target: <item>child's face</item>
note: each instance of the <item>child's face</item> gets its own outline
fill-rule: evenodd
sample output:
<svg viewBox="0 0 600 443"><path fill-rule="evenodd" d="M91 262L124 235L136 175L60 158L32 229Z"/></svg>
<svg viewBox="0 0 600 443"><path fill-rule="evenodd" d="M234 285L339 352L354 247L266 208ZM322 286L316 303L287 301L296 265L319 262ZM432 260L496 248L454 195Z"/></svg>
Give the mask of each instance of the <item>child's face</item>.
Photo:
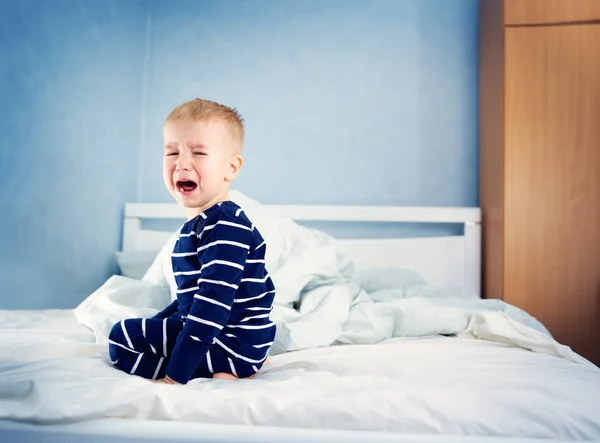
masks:
<svg viewBox="0 0 600 443"><path fill-rule="evenodd" d="M225 124L220 122L197 122L186 120L167 121L163 129L164 145L163 177L166 187L176 200L184 207L200 212L221 200L226 199L230 181L237 175L242 162L241 157L235 150L235 145Z"/></svg>

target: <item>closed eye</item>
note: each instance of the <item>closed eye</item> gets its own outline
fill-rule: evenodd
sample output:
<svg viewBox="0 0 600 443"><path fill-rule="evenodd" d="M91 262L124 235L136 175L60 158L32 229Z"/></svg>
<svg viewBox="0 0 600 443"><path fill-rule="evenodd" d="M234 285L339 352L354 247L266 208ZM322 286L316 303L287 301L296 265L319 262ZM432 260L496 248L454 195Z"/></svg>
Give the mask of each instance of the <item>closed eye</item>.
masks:
<svg viewBox="0 0 600 443"><path fill-rule="evenodd" d="M194 152L194 155L204 156L208 155L204 152Z"/></svg>

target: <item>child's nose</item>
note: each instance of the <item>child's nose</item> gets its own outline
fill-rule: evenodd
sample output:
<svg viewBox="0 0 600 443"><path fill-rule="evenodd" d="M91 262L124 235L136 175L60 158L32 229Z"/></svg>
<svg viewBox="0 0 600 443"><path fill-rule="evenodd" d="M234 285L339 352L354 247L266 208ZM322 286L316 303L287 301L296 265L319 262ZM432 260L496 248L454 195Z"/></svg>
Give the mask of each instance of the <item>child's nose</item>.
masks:
<svg viewBox="0 0 600 443"><path fill-rule="evenodd" d="M186 155L179 155L176 164L176 168L180 170L190 170L190 166L191 162L188 156Z"/></svg>

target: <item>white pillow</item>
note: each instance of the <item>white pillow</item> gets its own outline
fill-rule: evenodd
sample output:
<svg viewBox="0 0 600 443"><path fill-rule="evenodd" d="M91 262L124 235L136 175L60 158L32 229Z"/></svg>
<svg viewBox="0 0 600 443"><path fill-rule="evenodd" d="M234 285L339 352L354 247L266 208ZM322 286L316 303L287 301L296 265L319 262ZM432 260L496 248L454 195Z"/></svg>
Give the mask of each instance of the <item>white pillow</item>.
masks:
<svg viewBox="0 0 600 443"><path fill-rule="evenodd" d="M119 267L120 273L122 276L139 280L142 279L154 261L159 251L120 251L115 253L116 260Z"/></svg>
<svg viewBox="0 0 600 443"><path fill-rule="evenodd" d="M111 277L99 288L76 307L73 312L79 322L93 331L98 343L106 343L111 329L115 323L128 318L151 317L169 304L169 289L165 286L154 285L142 281L116 275Z"/></svg>
<svg viewBox="0 0 600 443"><path fill-rule="evenodd" d="M179 230L172 234L165 244L158 253L150 267L142 277L142 281L158 286L167 286L170 290L170 297L171 301L175 300L177 295L177 288L175 278L173 274L171 259L171 255L178 237Z"/></svg>
<svg viewBox="0 0 600 443"><path fill-rule="evenodd" d="M396 290L419 285L423 285L427 282L419 273L409 269L388 267L390 268L376 268L366 269L359 271L359 282L361 289L368 293L391 289Z"/></svg>

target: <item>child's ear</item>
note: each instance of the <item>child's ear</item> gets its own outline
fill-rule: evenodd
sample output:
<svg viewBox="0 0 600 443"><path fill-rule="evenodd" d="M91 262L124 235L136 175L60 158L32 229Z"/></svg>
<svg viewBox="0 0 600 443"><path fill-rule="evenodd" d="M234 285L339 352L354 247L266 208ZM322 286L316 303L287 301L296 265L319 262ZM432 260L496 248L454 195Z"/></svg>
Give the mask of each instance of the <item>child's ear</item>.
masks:
<svg viewBox="0 0 600 443"><path fill-rule="evenodd" d="M243 160L242 156L238 154L234 154L230 158L225 177L225 181L231 181L236 178L243 164Z"/></svg>

